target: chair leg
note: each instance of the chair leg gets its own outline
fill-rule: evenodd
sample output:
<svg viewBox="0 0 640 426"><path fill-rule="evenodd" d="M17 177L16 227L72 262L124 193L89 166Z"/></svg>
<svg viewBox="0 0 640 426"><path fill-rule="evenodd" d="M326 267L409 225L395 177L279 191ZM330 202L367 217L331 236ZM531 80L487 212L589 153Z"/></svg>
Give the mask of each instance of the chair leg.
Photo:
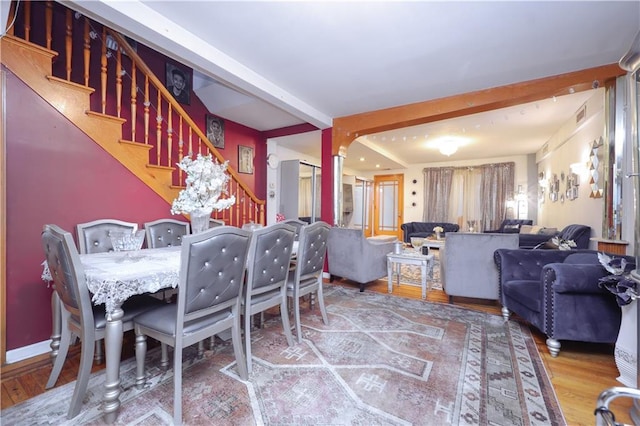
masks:
<svg viewBox="0 0 640 426"><path fill-rule="evenodd" d="M501 310L503 318L506 322L509 318L510 314L508 308L507 308L503 306Z"/></svg>
<svg viewBox="0 0 640 426"><path fill-rule="evenodd" d="M295 324L298 343L302 342L301 324L300 317L300 297L298 296L294 296L294 318Z"/></svg>
<svg viewBox="0 0 640 426"><path fill-rule="evenodd" d="M248 360L249 358L246 359L242 349L242 339L239 315L234 315L233 323L231 331L232 333L232 341L238 372L242 380L248 380L248 374L251 370L249 369L251 365ZM250 354L250 341L246 348L247 354ZM246 317L251 317L247 315ZM248 335L245 330L246 335Z"/></svg>
<svg viewBox="0 0 640 426"><path fill-rule="evenodd" d="M44 389L49 389L55 385L65 362L71 340L71 333L67 326L66 321L63 321L62 324L61 334L58 351L57 355L54 361L53 367L51 372L47 383Z"/></svg>
<svg viewBox="0 0 640 426"><path fill-rule="evenodd" d="M546 343L550 353L552 357L557 357L560 351L561 346L560 342L556 339L551 338L547 338Z"/></svg>
<svg viewBox="0 0 640 426"><path fill-rule="evenodd" d="M103 351L103 347L102 343L104 343L100 340L95 341L95 349L94 364L98 365L102 363L104 359Z"/></svg>
<svg viewBox="0 0 640 426"><path fill-rule="evenodd" d="M81 409L83 400L86 393L89 378L90 378L92 364L94 356L95 341L92 338L93 330L84 330L81 339L81 356L78 374L67 418L72 419L78 415Z"/></svg>
<svg viewBox="0 0 640 426"><path fill-rule="evenodd" d="M139 334L136 332L135 346L136 368L136 386L138 389L142 389L146 380L144 368L146 353L147 350L146 337L144 334Z"/></svg>
<svg viewBox="0 0 640 426"><path fill-rule="evenodd" d="M286 293L284 293L281 302L280 309L281 315L281 319L285 336L287 340L289 346L294 346L293 340L293 336L291 332L291 327L288 314L287 307L287 298Z"/></svg>
<svg viewBox="0 0 640 426"><path fill-rule="evenodd" d="M324 302L323 291L322 286L322 282L320 282L317 293L317 298L324 324L328 326L329 322Z"/></svg>
<svg viewBox="0 0 640 426"><path fill-rule="evenodd" d="M197 357L198 359L202 359L204 354L204 341L202 340L198 342L198 348Z"/></svg>
<svg viewBox="0 0 640 426"><path fill-rule="evenodd" d="M161 343L161 357L160 366L163 371L167 371L169 367L168 345L164 343Z"/></svg>
<svg viewBox="0 0 640 426"><path fill-rule="evenodd" d="M247 374L252 373L252 362L251 339L250 340L251 330L252 316L250 313L250 307L246 307L246 311L244 316L244 334L246 362L246 368ZM233 334L234 330L232 328L232 341L235 351L235 340Z"/></svg>
<svg viewBox="0 0 640 426"><path fill-rule="evenodd" d="M182 425L182 347L174 347L174 417L174 425Z"/></svg>

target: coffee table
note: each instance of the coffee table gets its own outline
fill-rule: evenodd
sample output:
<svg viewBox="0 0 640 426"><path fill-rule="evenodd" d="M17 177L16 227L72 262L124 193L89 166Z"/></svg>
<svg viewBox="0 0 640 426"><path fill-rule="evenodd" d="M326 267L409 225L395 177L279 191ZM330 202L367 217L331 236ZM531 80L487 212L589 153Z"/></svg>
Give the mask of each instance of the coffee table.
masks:
<svg viewBox="0 0 640 426"><path fill-rule="evenodd" d="M423 240L423 246L426 246L430 248L440 249L444 246L445 240L444 238L438 239L429 239L427 238Z"/></svg>
<svg viewBox="0 0 640 426"><path fill-rule="evenodd" d="M406 249L399 253L387 253L387 260L388 284L388 292L392 293L393 286L392 283L394 274L397 279L397 286L401 285L400 284L401 265L413 265L420 266L421 272L421 280L422 298L426 300L427 288L427 277L430 282L433 278L434 254L423 255L414 249ZM404 283L408 285L416 285L409 283Z"/></svg>

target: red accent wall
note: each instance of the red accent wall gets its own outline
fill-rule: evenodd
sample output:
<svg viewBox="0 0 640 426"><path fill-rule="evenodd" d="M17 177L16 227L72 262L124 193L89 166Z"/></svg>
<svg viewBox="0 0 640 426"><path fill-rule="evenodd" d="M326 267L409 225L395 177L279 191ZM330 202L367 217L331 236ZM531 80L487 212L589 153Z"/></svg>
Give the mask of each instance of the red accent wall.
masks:
<svg viewBox="0 0 640 426"><path fill-rule="evenodd" d="M41 98L14 75L7 70L6 98L7 188L7 271L6 290L7 310L6 315L7 351L49 339L51 332L51 314L50 297L52 290L40 278L44 256L40 243L40 234L44 224L53 223L75 234L75 224L102 218L113 218L140 223L170 216L170 205ZM237 145L253 146L255 155L254 174L242 174L243 179L261 200L265 197L266 159L266 143L260 132L230 121L225 121L225 149L221 151L235 169L238 162ZM189 112L203 129L206 109L193 93Z"/></svg>

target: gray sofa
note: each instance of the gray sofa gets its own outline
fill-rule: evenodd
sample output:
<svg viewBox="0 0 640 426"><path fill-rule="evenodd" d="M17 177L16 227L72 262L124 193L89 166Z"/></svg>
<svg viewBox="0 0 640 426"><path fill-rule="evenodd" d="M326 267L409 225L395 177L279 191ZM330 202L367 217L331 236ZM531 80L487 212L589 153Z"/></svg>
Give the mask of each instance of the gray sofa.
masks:
<svg viewBox="0 0 640 426"><path fill-rule="evenodd" d="M409 222L401 225L401 228L403 232L403 241L409 243L411 237L420 237L424 238L436 234L433 230L437 225L443 228L443 236L450 232L457 232L459 229L459 225L451 223L441 222Z"/></svg>
<svg viewBox="0 0 640 426"><path fill-rule="evenodd" d="M494 250L499 249L518 249L518 234L508 233L448 233L445 238L445 244L440 250L440 257L441 277L443 289L449 298L449 304L453 301L453 296L467 297L494 300L499 300L499 282L498 269L494 261Z"/></svg>
<svg viewBox="0 0 640 426"><path fill-rule="evenodd" d="M330 229L327 245L328 269L331 282L336 276L360 283L360 292L364 291L365 284L387 276L387 264L386 255L394 250L394 241L383 241L366 238L360 229L334 227Z"/></svg>

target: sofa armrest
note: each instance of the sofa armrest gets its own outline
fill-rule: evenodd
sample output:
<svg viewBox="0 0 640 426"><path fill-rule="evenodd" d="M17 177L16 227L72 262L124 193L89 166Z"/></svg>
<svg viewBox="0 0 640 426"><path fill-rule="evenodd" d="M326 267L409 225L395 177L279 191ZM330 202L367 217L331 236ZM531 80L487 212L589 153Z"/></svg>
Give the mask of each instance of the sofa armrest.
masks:
<svg viewBox="0 0 640 426"><path fill-rule="evenodd" d="M594 294L601 293L608 293L607 290L600 288L598 279L610 274L599 264L575 264L553 263L546 265L543 269L543 275L546 287L550 283L550 289L557 293L590 293Z"/></svg>

